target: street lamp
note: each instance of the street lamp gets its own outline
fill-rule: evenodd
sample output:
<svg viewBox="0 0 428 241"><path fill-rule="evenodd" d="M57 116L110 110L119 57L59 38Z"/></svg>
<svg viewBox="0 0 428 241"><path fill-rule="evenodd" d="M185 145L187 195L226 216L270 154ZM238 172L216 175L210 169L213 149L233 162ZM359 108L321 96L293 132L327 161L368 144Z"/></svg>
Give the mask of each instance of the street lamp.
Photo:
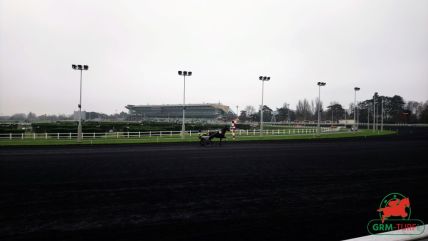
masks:
<svg viewBox="0 0 428 241"><path fill-rule="evenodd" d="M80 70L80 95L78 109L79 107L79 115L78 130L77 141L80 142L82 141L82 116L81 111L82 93L82 74L83 70L88 70L88 65L78 65L72 64L72 68L75 70Z"/></svg>
<svg viewBox="0 0 428 241"><path fill-rule="evenodd" d="M260 135L263 135L263 111L264 103L263 105L264 91L264 83L265 81L269 81L270 79L270 77L264 76L259 76L259 80L263 81L262 82L262 101L260 111L261 112L260 117Z"/></svg>
<svg viewBox="0 0 428 241"><path fill-rule="evenodd" d="M318 117L317 130L317 134L320 135L321 131L320 127L320 123L321 115L320 117L321 112L321 108L320 103L321 105L320 93L320 89L321 87L326 85L326 83L324 82L318 82L317 84L319 87L319 91L318 108Z"/></svg>
<svg viewBox="0 0 428 241"><path fill-rule="evenodd" d="M358 90L359 92L360 88L358 87L354 87L354 130L357 130L358 128L357 119L356 115L357 117L357 111L356 96Z"/></svg>
<svg viewBox="0 0 428 241"><path fill-rule="evenodd" d="M178 71L178 74L182 76L183 76L184 80L183 100L183 109L182 126L181 137L184 138L185 132L185 100L185 83L186 76L192 76L192 72L190 71Z"/></svg>

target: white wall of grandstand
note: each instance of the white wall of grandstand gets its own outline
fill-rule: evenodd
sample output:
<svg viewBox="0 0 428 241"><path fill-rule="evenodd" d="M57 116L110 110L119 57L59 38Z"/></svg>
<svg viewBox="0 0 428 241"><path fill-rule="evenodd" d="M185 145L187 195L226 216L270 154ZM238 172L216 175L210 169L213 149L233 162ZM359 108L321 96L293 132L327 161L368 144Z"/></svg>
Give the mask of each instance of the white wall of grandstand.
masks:
<svg viewBox="0 0 428 241"><path fill-rule="evenodd" d="M183 107L181 104L173 105L175 104L168 104L166 105L128 105L124 107L128 109L132 119L137 121L146 120L164 122L181 122ZM228 121L236 118L236 114L227 106L220 103L216 104L206 103L208 104L186 104L185 109L186 122L195 123L216 123Z"/></svg>

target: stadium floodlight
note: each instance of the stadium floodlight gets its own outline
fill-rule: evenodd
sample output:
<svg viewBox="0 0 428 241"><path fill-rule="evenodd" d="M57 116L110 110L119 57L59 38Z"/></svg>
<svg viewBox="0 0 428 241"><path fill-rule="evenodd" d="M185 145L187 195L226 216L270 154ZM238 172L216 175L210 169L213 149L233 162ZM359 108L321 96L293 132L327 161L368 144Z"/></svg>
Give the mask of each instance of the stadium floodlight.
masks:
<svg viewBox="0 0 428 241"><path fill-rule="evenodd" d="M358 129L358 125L357 120L358 120L357 115L357 111L356 96L357 91L361 90L360 89L359 87L354 87L354 130Z"/></svg>
<svg viewBox="0 0 428 241"><path fill-rule="evenodd" d="M385 98L381 97L381 130L383 133L383 128L384 122L383 124L384 120L384 99Z"/></svg>
<svg viewBox="0 0 428 241"><path fill-rule="evenodd" d="M375 132L377 128L377 123L376 108L376 98L378 94L378 92L375 92L373 98L373 132Z"/></svg>
<svg viewBox="0 0 428 241"><path fill-rule="evenodd" d="M181 137L184 138L185 136L185 94L186 80L185 82L186 76L192 76L192 72L190 71L178 71L178 74L183 76L184 80L183 98L183 109L182 126Z"/></svg>
<svg viewBox="0 0 428 241"><path fill-rule="evenodd" d="M78 130L77 141L80 142L82 141L82 116L81 112L82 94L82 74L83 70L88 70L88 65L83 65L83 68L82 65L78 65L72 64L72 68L75 70L80 70L80 95L78 107L79 109L79 115Z"/></svg>
<svg viewBox="0 0 428 241"><path fill-rule="evenodd" d="M260 110L260 135L263 135L263 111L264 103L263 105L264 95L264 83L265 81L269 81L270 79L270 77L264 76L259 76L259 80L263 81L262 82L262 100Z"/></svg>
<svg viewBox="0 0 428 241"><path fill-rule="evenodd" d="M318 82L317 84L319 87L319 91L318 108L318 117L317 130L317 134L320 135L321 131L320 125L321 113L321 104L320 91L321 87L326 85L326 83L324 82Z"/></svg>

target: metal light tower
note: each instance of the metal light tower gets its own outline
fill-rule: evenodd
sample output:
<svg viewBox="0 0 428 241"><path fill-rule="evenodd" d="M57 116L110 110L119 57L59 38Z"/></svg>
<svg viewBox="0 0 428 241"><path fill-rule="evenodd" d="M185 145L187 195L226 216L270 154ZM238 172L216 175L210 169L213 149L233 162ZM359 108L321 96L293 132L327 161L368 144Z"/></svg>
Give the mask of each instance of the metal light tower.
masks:
<svg viewBox="0 0 428 241"><path fill-rule="evenodd" d="M79 107L79 115L78 130L77 141L80 142L82 141L82 116L81 112L82 94L82 74L83 70L88 70L88 65L78 65L72 64L72 68L75 70L80 70L80 95L78 109Z"/></svg>
<svg viewBox="0 0 428 241"><path fill-rule="evenodd" d="M259 80L263 81L262 82L262 101L260 111L261 112L260 117L260 135L263 135L263 111L264 103L263 105L264 93L264 83L265 81L269 81L270 79L270 77L264 76L259 76Z"/></svg>
<svg viewBox="0 0 428 241"><path fill-rule="evenodd" d="M354 130L358 129L357 118L357 108L356 97L357 91L361 90L360 89L359 87L354 87Z"/></svg>
<svg viewBox="0 0 428 241"><path fill-rule="evenodd" d="M192 72L190 71L178 71L178 74L182 76L183 76L184 80L183 98L183 109L182 126L181 137L184 138L185 134L185 101L185 94L186 80L185 82L186 76L192 76Z"/></svg>
<svg viewBox="0 0 428 241"><path fill-rule="evenodd" d="M375 91L373 98L373 132L375 132L377 128L377 124L376 123L377 119L376 114L376 98L378 93L376 92Z"/></svg>
<svg viewBox="0 0 428 241"><path fill-rule="evenodd" d="M321 86L325 86L327 84L324 82L318 82L317 84L319 87L319 91L318 108L318 117L317 130L317 134L320 135L321 131L320 127L320 123L321 115L320 117L321 111L321 105L320 92Z"/></svg>
<svg viewBox="0 0 428 241"><path fill-rule="evenodd" d="M381 130L383 133L383 129L384 115L384 99L382 96L381 101Z"/></svg>

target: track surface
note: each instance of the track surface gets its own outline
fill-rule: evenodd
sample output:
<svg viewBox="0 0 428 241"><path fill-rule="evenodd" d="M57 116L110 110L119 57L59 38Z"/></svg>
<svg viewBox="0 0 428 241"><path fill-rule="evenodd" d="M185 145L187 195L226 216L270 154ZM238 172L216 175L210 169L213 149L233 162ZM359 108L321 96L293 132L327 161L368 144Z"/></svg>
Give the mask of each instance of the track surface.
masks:
<svg viewBox="0 0 428 241"><path fill-rule="evenodd" d="M217 240L283 240L288 239L335 240L367 235L366 225L370 219L379 218L376 210L385 195L392 192L400 192L410 197L413 218L418 218L428 222L428 162L426 158L428 139L421 136L417 138L402 138L364 139L340 141L329 140L317 141L294 141L263 143L227 143L222 146L200 147L195 144L75 147L0 148L0 240Z"/></svg>

